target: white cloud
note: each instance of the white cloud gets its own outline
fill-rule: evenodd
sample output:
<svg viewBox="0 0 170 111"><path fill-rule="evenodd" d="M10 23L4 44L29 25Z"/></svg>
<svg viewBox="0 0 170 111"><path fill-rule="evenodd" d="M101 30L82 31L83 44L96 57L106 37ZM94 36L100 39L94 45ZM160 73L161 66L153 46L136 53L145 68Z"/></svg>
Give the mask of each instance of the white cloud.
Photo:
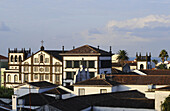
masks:
<svg viewBox="0 0 170 111"><path fill-rule="evenodd" d="M123 21L117 21L113 20L108 22L105 26L105 27L96 28L83 31L80 33L79 33L78 37L83 37L80 39L84 40L84 42L95 45L95 46L99 45L104 46L108 46L110 45L114 47L124 47L125 49L132 50L133 47L133 51L137 50L139 51L144 49L140 47L145 47L145 50L152 47L152 49L156 49L154 48L158 46L158 44L164 44L165 40L166 42L169 41L170 43L170 16L160 15L150 15L145 17L139 18L135 18ZM136 52L131 52L134 53Z"/></svg>
<svg viewBox="0 0 170 111"><path fill-rule="evenodd" d="M122 21L114 21L116 20L110 21L107 25L108 29L116 27L121 28L133 29L138 28L150 27L151 28L160 27L164 26L162 27L166 27L170 26L170 14L169 16L161 15L151 15L141 18L136 18L128 20Z"/></svg>

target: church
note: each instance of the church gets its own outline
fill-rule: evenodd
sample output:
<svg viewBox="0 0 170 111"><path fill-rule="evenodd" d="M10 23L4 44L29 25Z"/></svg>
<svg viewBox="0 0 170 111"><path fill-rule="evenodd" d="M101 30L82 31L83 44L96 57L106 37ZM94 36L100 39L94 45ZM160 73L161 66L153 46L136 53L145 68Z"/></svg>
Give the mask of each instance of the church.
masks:
<svg viewBox="0 0 170 111"><path fill-rule="evenodd" d="M81 80L89 79L89 77L93 77L98 75L96 74L111 73L111 59L112 53L110 47L110 52L105 51L88 45L85 45L77 48L73 48L73 50L65 51L63 46L62 50L46 50L44 46L43 45L43 40L41 45L40 50L33 54L30 49L28 50L24 49L26 48L19 50L16 48L12 50L13 49L8 49L8 57L9 61L8 64L8 68L9 69L4 72L4 86L13 88L14 87L27 82L31 82L46 81L54 84L67 86L65 85L71 85L75 83L78 77L80 81ZM83 67L84 74L89 74L85 76L81 76L82 73L81 68ZM80 78L81 77L87 77L85 78Z"/></svg>

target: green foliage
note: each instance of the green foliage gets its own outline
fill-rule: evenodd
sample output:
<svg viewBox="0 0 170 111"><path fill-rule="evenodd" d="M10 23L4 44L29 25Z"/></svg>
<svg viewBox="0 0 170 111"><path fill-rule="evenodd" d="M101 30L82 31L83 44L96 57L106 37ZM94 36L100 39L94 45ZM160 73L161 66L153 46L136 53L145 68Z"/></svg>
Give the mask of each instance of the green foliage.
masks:
<svg viewBox="0 0 170 111"><path fill-rule="evenodd" d="M12 98L12 96L14 93L12 88L10 88L0 87L0 98Z"/></svg>
<svg viewBox="0 0 170 111"><path fill-rule="evenodd" d="M119 60L119 62L123 65L125 60L128 60L129 58L127 52L124 50L120 50L119 49L118 54L117 60Z"/></svg>
<svg viewBox="0 0 170 111"><path fill-rule="evenodd" d="M155 66L158 62L158 60L154 59L151 61L155 63Z"/></svg>
<svg viewBox="0 0 170 111"><path fill-rule="evenodd" d="M167 69L167 68L166 64L160 64L158 67L158 69Z"/></svg>
<svg viewBox="0 0 170 111"><path fill-rule="evenodd" d="M166 57L166 61L167 60L169 56L167 51L164 49L160 52L159 56L164 64L164 62Z"/></svg>
<svg viewBox="0 0 170 111"><path fill-rule="evenodd" d="M161 105L162 107L162 111L170 111L170 94L165 100L163 104Z"/></svg>

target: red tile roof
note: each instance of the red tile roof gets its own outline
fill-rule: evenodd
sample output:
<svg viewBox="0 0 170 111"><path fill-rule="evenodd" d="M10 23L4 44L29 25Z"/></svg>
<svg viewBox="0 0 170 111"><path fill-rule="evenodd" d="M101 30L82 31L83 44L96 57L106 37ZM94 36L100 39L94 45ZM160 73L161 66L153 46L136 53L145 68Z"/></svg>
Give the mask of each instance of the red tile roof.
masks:
<svg viewBox="0 0 170 111"><path fill-rule="evenodd" d="M107 77L109 82L112 84L112 82L114 83L116 82L120 84L129 85L147 85L151 84L160 85L170 85L170 76L164 75L146 75L148 76L144 75L108 75Z"/></svg>
<svg viewBox="0 0 170 111"><path fill-rule="evenodd" d="M9 59L7 57L0 55L0 59Z"/></svg>
<svg viewBox="0 0 170 111"><path fill-rule="evenodd" d="M142 72L148 75L170 75L170 70L163 69L165 70L159 69L155 70L149 69L147 70L139 70Z"/></svg>
<svg viewBox="0 0 170 111"><path fill-rule="evenodd" d="M81 54L87 54L85 53L96 54L107 55L111 55L110 52L105 51L91 46L89 45L86 45L79 47L75 49L69 51L64 54L78 54L76 53Z"/></svg>

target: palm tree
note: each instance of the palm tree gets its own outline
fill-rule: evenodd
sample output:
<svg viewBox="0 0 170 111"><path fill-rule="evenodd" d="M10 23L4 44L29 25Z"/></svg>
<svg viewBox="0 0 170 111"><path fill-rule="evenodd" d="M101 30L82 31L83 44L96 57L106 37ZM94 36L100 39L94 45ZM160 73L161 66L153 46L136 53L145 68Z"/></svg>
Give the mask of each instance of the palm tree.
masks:
<svg viewBox="0 0 170 111"><path fill-rule="evenodd" d="M164 64L164 62L166 57L166 61L167 60L169 56L167 51L164 49L160 52L159 56Z"/></svg>
<svg viewBox="0 0 170 111"><path fill-rule="evenodd" d="M119 50L118 53L117 61L118 59L121 64L122 65L125 63L123 62L129 59L127 52L124 50Z"/></svg>

